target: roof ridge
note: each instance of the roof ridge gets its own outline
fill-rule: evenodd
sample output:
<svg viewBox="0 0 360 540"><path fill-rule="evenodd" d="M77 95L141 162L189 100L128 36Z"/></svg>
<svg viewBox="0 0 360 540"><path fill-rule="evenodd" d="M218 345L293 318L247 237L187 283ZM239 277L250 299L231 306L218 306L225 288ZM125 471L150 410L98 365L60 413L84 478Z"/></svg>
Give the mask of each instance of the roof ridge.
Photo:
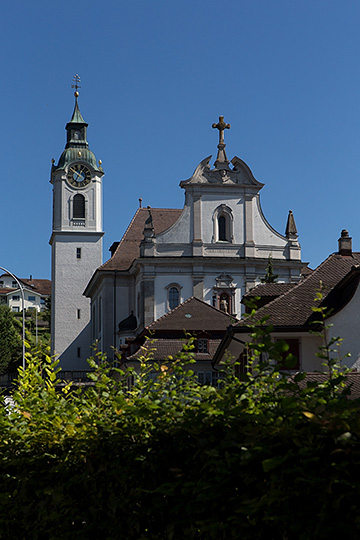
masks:
<svg viewBox="0 0 360 540"><path fill-rule="evenodd" d="M188 303L193 300L194 300L202 304L208 308L210 308L219 313L230 318L235 318L236 320L240 320L230 314L226 313L223 311L200 299L195 296L191 296L183 302L157 319L153 321L148 326L143 329L147 330L160 321L164 319L178 310L183 307Z"/></svg>
<svg viewBox="0 0 360 540"><path fill-rule="evenodd" d="M306 282L308 282L310 278L314 278L315 274L318 273L326 263L338 253L332 253L323 261L322 261L318 267L314 269L312 273L305 277L300 281L293 287L287 291L286 291L281 295L275 298L257 310L255 314L256 318L259 319L258 315L260 314L261 319L262 314L267 314L268 308L281 301L285 297L291 293L292 293ZM246 322L246 319L242 318L239 323L240 326L242 322Z"/></svg>
<svg viewBox="0 0 360 540"><path fill-rule="evenodd" d="M95 271L100 270L113 258L124 241L125 238L135 219L140 212L140 210L143 208L138 207L122 237L112 256L99 267Z"/></svg>
<svg viewBox="0 0 360 540"><path fill-rule="evenodd" d="M163 319L167 317L174 312L181 306L182 306L187 303L192 299L196 297L192 296L188 298L188 299L181 303L177 306L163 315L157 319L156 319L153 321L146 327L143 329L145 330L149 329L151 326Z"/></svg>

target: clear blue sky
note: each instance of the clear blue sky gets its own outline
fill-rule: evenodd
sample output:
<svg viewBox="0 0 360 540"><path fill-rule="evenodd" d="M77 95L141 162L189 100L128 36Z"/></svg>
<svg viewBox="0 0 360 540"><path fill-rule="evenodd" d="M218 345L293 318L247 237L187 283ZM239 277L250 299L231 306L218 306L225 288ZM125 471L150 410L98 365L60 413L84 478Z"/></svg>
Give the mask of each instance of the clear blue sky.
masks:
<svg viewBox="0 0 360 540"><path fill-rule="evenodd" d="M104 261L111 243L120 239L142 196L143 204L155 207L183 207L184 196L178 182L188 178L201 160L211 154L215 157L218 133L210 127L222 113L232 129L226 132L227 153L230 160L235 154L249 165L255 177L266 185L260 195L265 216L274 228L283 234L289 208L294 212L304 259L314 267L336 249L341 228L347 228L353 239L353 250L360 250L359 210L360 190L360 77L359 62L360 38L360 3L356 0L180 0L102 0L46 0L13 0L2 5L0 42L2 54L1 99L1 235L0 264L22 277L50 278L50 248L52 192L49 182L51 157L57 161L65 145L65 126L73 111L72 76L78 72L82 78L79 103L83 117L89 123L88 141L97 158L104 162Z"/></svg>

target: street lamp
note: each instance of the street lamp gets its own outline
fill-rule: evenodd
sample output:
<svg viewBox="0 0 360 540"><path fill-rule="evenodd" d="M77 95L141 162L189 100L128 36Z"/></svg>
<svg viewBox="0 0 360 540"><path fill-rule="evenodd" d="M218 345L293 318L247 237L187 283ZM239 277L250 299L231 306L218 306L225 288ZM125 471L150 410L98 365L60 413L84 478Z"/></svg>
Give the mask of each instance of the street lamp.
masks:
<svg viewBox="0 0 360 540"><path fill-rule="evenodd" d="M25 371L25 301L24 290L22 285L16 276L8 270L0 266L0 269L8 274L15 280L19 287L21 292L22 300L22 366Z"/></svg>

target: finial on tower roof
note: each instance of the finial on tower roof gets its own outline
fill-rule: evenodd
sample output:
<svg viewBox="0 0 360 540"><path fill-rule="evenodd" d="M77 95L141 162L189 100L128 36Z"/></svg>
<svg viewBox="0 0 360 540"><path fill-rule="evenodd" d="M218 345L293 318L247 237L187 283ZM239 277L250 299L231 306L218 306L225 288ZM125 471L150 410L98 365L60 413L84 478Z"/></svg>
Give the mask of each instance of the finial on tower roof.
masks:
<svg viewBox="0 0 360 540"><path fill-rule="evenodd" d="M74 95L76 98L77 99L79 95L78 88L82 88L79 85L79 84L81 81L80 76L77 74L75 74L73 78L73 82L75 83L70 86L75 89Z"/></svg>
<svg viewBox="0 0 360 540"><path fill-rule="evenodd" d="M84 120L80 112L78 104L78 99L79 95L78 88L80 88L79 82L80 84L81 80L79 74L75 74L73 78L73 83L75 83L70 86L75 89L74 95L75 97L75 105L74 110L70 123L84 124L87 128L87 125Z"/></svg>
<svg viewBox="0 0 360 540"><path fill-rule="evenodd" d="M218 151L217 158L215 162L215 167L221 169L228 168L229 162L226 155L225 148L226 144L224 142L224 129L230 129L231 125L224 122L224 116L219 116L219 123L212 123L212 127L219 130L219 143L217 147Z"/></svg>

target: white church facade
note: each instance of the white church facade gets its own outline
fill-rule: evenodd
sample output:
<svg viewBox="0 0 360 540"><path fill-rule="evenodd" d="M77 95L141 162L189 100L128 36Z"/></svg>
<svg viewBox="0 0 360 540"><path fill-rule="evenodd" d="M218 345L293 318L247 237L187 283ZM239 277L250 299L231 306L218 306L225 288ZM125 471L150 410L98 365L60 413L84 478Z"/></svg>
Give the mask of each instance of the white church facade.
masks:
<svg viewBox="0 0 360 540"><path fill-rule="evenodd" d="M218 152L214 165L210 164L211 156L202 160L191 177L179 183L186 195L183 209L138 208L121 241L111 245L111 258L102 265L102 183L103 169L89 148L87 138L87 126L79 110L77 90L74 111L70 122L66 125L67 143L57 165L53 162L50 180L53 186L53 224L50 242L52 251L52 352L60 357L60 365L67 370L87 369L87 359L94 343L111 358L126 338L136 337L143 329L181 303L193 296L236 317L240 317L242 310L241 300L244 293L259 283L265 272L269 255L280 282L298 282L303 265L293 214L289 212L285 236L274 230L264 217L261 207L259 194L263 184L255 179L249 167L238 157L228 160L225 152L224 131L230 127L221 116L214 126L219 132Z"/></svg>
<svg viewBox="0 0 360 540"><path fill-rule="evenodd" d="M220 116L219 123L212 125L219 130L218 152L213 168L210 164L211 156L201 161L190 179L179 183L185 192L185 203L183 209L138 208L121 241L112 245L111 258L95 271L85 290L85 294L91 301L91 329L92 341L111 358L114 351L128 338L134 337L146 327L182 302L193 296L202 300L237 317L241 316L243 307L241 301L243 294L258 283L264 275L270 255L280 282L296 282L300 280L300 273L303 266L294 218L290 211L288 217L285 236L274 230L266 220L261 209L259 193L263 185L255 179L248 166L239 157L234 157L230 164L225 153L224 130L230 127Z"/></svg>

